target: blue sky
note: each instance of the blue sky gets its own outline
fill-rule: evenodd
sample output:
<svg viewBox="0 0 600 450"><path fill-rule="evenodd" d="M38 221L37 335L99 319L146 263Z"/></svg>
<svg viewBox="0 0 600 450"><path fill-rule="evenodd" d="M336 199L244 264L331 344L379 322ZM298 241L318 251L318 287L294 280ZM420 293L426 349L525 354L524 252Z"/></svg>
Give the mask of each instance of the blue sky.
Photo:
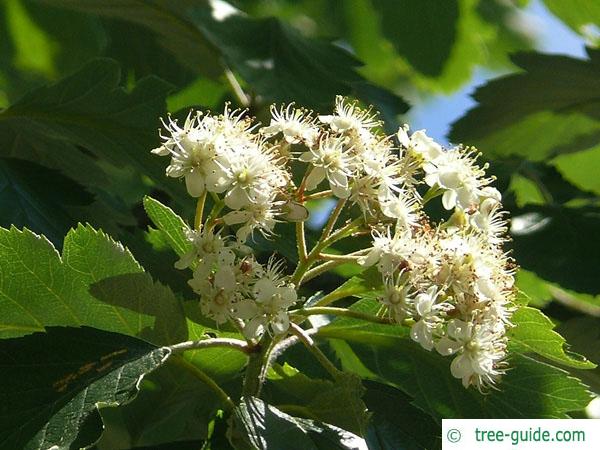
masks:
<svg viewBox="0 0 600 450"><path fill-rule="evenodd" d="M476 104L469 95L480 85L484 84L488 80L501 74L478 68L474 72L470 81L458 91L448 95L436 95L412 107L407 120L413 130L422 129L427 129L427 133L439 142L448 145L447 136L450 124L462 116L469 109ZM528 23L535 33L537 50L546 53L563 54L581 58L586 57L584 40L565 25L548 11L541 0L533 0L522 13L520 19Z"/></svg>

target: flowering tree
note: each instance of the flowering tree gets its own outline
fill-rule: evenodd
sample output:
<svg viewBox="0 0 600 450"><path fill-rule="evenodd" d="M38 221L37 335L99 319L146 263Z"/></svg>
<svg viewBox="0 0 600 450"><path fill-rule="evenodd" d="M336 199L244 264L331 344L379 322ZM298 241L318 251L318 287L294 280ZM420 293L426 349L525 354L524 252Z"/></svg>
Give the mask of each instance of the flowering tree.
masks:
<svg viewBox="0 0 600 450"><path fill-rule="evenodd" d="M552 195L568 196L576 204L592 199L543 163L506 158L501 149L515 130L534 147L523 120L555 127L556 114L586 101L577 99L552 114L541 100L518 109L522 86L534 90L548 63L567 78L577 75L597 90L597 50L589 50L591 62L552 56L520 56L524 72L491 82L477 94L481 104L455 124L450 136L482 146L441 145L423 130L413 131L397 118L409 108L398 96L355 71L356 59L336 45L307 37L278 19L248 17L225 2L191 3L34 0L7 5L6 20L27 25L43 44L46 33L60 40L62 22L97 26L111 42L100 59L87 60L86 51L68 40L63 60L48 57L56 66L27 68L28 72L58 71L59 61L84 66L21 96L20 84L10 85L15 69L5 69L7 104L0 112L0 132L11 151L0 154L0 226L0 350L2 357L0 449L153 448L163 445L247 449L362 449L439 448L441 418L564 418L587 407L597 382L594 362L565 348L565 340L535 302L544 288L576 309L594 315L594 301L581 299L594 290L587 266L573 274L568 271L570 249L545 261L547 236L537 234L570 206L553 204ZM418 59L398 41L394 50L419 73L411 73L415 85L431 83L437 69L435 60ZM561 146L581 142L594 115L561 135ZM530 172L549 202L532 204L523 179ZM136 41L126 36L141 37L148 65L135 63ZM515 117L501 116L505 96L514 96ZM566 102L560 81L543 92ZM120 85L119 64L132 72L126 89ZM594 219L578 210L575 218L592 230ZM448 1L439 16L450 20L458 14ZM384 2L373 2L381 18L390 12ZM56 15L53 23L38 19L39 12ZM418 2L405 10L416 15L423 6ZM542 142L539 151L552 151L554 143ZM386 40L396 42L382 18ZM110 46L125 36L124 47ZM440 86L451 83L438 73Z"/></svg>

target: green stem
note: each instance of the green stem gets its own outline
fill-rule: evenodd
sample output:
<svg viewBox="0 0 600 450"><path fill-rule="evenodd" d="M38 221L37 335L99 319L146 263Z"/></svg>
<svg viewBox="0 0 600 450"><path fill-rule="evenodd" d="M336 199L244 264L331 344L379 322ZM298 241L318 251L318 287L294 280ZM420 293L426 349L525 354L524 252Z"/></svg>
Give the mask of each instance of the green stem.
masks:
<svg viewBox="0 0 600 450"><path fill-rule="evenodd" d="M346 263L347 262L339 260L337 261L328 261L319 265L318 266L306 271L302 278L302 282L304 283L332 269L336 267Z"/></svg>
<svg viewBox="0 0 600 450"><path fill-rule="evenodd" d="M200 197L199 197L197 201L195 217L194 222L194 229L197 230L201 230L202 224L203 214L207 193L206 189Z"/></svg>
<svg viewBox="0 0 600 450"><path fill-rule="evenodd" d="M184 352L190 350L195 350L207 348L224 347L237 350L246 353L251 353L254 349L246 342L238 339L224 338L213 338L211 339L207 339L182 342L168 347L175 353Z"/></svg>
<svg viewBox="0 0 600 450"><path fill-rule="evenodd" d="M211 192L211 194L214 203L212 208L207 218L206 222L206 226L207 230L211 230L217 222L218 216L221 211L225 205L224 200L222 200L215 194Z"/></svg>
<svg viewBox="0 0 600 450"><path fill-rule="evenodd" d="M356 255L350 254L344 255L325 253L319 253L319 259L327 261L339 261L343 263L356 263L358 259L359 259L361 255Z"/></svg>
<svg viewBox="0 0 600 450"><path fill-rule="evenodd" d="M296 230L296 241L299 261L305 261L307 258L307 248L306 243L304 221L296 222L295 232Z"/></svg>
<svg viewBox="0 0 600 450"><path fill-rule="evenodd" d="M305 274L315 262L319 260L319 256L321 251L338 241L352 234L359 228L363 221L362 217L354 220L348 223L326 237L322 236L315 246L310 252L305 260L300 260L291 278L291 282L297 286L301 285Z"/></svg>
<svg viewBox="0 0 600 450"><path fill-rule="evenodd" d="M330 216L328 221L323 230L321 239L325 239L330 235L332 230L342 211L346 203L346 199L339 199L335 207Z"/></svg>
<svg viewBox="0 0 600 450"><path fill-rule="evenodd" d="M259 396L263 381L263 367L267 356L271 348L272 338L267 334L265 334L259 344L259 351L255 352L251 354L246 369L243 387L242 395L247 396Z"/></svg>
<svg viewBox="0 0 600 450"><path fill-rule="evenodd" d="M172 355L170 359L177 365L185 369L208 386L219 398L222 401L224 409L231 412L236 406L235 404L229 396L212 378L203 371L179 355Z"/></svg>
<svg viewBox="0 0 600 450"><path fill-rule="evenodd" d="M390 319L382 317L373 316L373 315L357 311L350 310L345 308L331 307L315 306L292 311L289 312L292 314L298 314L306 316L319 314L340 316L349 317L376 323L387 324L393 323Z"/></svg>
<svg viewBox="0 0 600 450"><path fill-rule="evenodd" d="M307 201L315 200L328 197L332 195L332 191L330 190L326 190L324 191L323 191L303 196L303 200L306 202Z"/></svg>
<svg viewBox="0 0 600 450"><path fill-rule="evenodd" d="M313 339L298 325L292 322L290 325L290 330L305 346L315 357L324 368L332 377L335 381L339 376L340 372L337 368L316 345Z"/></svg>

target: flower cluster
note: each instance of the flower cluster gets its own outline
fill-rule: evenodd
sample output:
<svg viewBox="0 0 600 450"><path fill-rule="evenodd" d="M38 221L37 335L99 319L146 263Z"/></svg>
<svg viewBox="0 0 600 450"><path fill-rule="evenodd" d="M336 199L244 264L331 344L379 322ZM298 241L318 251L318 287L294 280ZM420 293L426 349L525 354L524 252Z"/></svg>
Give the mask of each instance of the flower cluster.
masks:
<svg viewBox="0 0 600 450"><path fill-rule="evenodd" d="M171 120L165 125L168 135L162 137L164 144L151 151L158 155L171 157L171 162L166 171L167 176L185 179L187 190L192 197L202 197L206 192L223 195L224 204L232 210L222 218L227 225L242 224L237 232L239 240L244 241L255 228L265 233L272 232L278 214L282 213L286 186L291 182L288 173L285 169L286 159L271 145L254 132L251 120L239 111L230 111L227 107L223 114L218 116L204 116L199 112L194 115L189 114L182 129L175 121Z"/></svg>
<svg viewBox="0 0 600 450"><path fill-rule="evenodd" d="M453 211L449 218L435 225L428 219L422 209L424 200L416 196L412 189L405 189L405 196L412 193L413 215L420 219L407 228L405 219L373 231L373 247L359 262L365 266L376 265L384 280L384 292L381 300L394 320L411 324L411 337L426 350L434 349L443 355L456 355L451 365L452 376L460 378L465 386L474 385L480 389L492 385L503 371L507 340L506 332L513 307L514 285L514 265L502 248L507 230L501 205L501 194L488 184L493 180L485 177L486 166L480 167L476 161L478 156L473 150L460 147L445 150L420 130L408 136L408 128L399 129L397 137L402 150L416 160L423 177L423 183L430 188L425 197L441 196L443 208Z"/></svg>
<svg viewBox="0 0 600 450"><path fill-rule="evenodd" d="M373 236L369 247L343 257L366 267L375 266L381 275L382 287L379 300L392 321L410 326L410 336L425 349L453 356L450 372L466 386L473 385L480 389L492 385L504 371L508 328L513 307L514 264L502 248L507 235L500 193L491 186L493 179L485 176L487 166L478 164L476 150L462 147L445 149L420 130L410 134L407 126L401 127L395 136L384 135L376 113L338 96L333 114L318 116L294 105L272 106L270 124L261 128L242 112L228 109L218 116L191 112L182 128L174 119L166 122L162 145L152 153L172 158L166 172L169 177L184 178L188 192L203 205L208 193L214 207L205 219L200 208L196 230L186 230L193 249L181 258L176 267L193 269L192 288L199 294L202 313L221 324L229 321L237 324L248 339L258 338L265 332L281 335L288 332L290 321L288 309L299 301L298 289L307 270L318 263L316 274L336 263L318 261L326 245L307 255L303 236L297 244L301 261L292 276L284 275L283 264L272 258L265 264L259 264L247 242L257 231L268 237L274 236L276 222L303 221L309 214L304 205L308 198L338 198L337 214L344 208L360 220L361 230ZM425 205L439 197L448 217L434 221L426 214ZM304 164L301 177L295 180L291 168ZM330 243L331 226L323 235L320 243Z"/></svg>
<svg viewBox="0 0 600 450"><path fill-rule="evenodd" d="M286 277L282 275L281 265L271 258L265 267L256 261L250 248L238 242L222 238L219 234L208 228L202 231L187 230L187 237L193 245L191 250L175 264L178 269L193 268L193 277L188 283L200 297L200 306L202 314L213 319L219 325L231 320L241 321L243 334L249 339L257 338L267 329L276 334L286 333L289 326L288 308L297 302L297 295L294 285L289 283Z"/></svg>

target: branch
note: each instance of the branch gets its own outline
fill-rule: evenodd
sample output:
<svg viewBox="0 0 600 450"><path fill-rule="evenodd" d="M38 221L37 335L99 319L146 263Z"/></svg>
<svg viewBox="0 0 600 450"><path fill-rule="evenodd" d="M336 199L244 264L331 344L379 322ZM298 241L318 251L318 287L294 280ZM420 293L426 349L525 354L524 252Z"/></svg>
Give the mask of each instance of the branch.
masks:
<svg viewBox="0 0 600 450"><path fill-rule="evenodd" d="M249 354L255 352L254 347L249 346L245 341L229 338L209 338L209 339L190 341L175 344L169 347L173 353L181 353L190 350L219 347L224 347L233 349Z"/></svg>
<svg viewBox="0 0 600 450"><path fill-rule="evenodd" d="M291 321L290 326L290 330L306 347L315 357L319 362L327 371L332 377L335 381L338 377L340 372L337 368L316 345L313 339L299 326Z"/></svg>

